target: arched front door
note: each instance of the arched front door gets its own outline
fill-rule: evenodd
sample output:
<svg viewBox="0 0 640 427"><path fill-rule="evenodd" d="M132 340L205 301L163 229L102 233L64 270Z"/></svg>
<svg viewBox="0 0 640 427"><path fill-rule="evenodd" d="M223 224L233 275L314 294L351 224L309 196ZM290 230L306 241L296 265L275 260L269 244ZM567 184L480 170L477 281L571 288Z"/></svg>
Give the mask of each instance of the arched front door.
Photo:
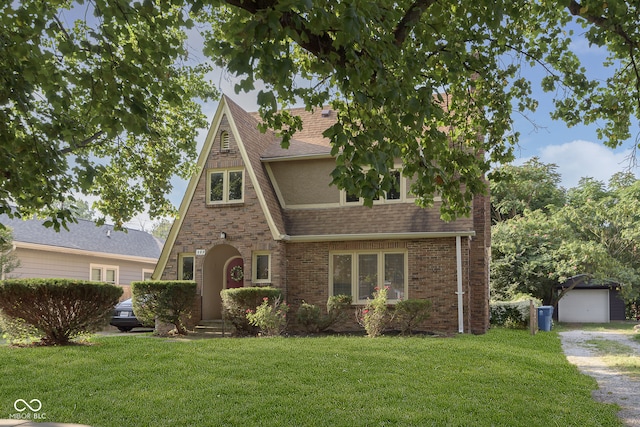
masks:
<svg viewBox="0 0 640 427"><path fill-rule="evenodd" d="M228 282L230 279L230 270L236 265L243 265L242 257L237 249L227 243L215 246L208 250L203 261L203 278L202 301L202 320L209 320L220 319L222 315L222 302L220 293L224 288L243 286L243 281L238 282L234 281Z"/></svg>
<svg viewBox="0 0 640 427"><path fill-rule="evenodd" d="M239 256L228 261L225 271L225 288L229 289L234 288L242 287L244 280L244 272L243 259Z"/></svg>

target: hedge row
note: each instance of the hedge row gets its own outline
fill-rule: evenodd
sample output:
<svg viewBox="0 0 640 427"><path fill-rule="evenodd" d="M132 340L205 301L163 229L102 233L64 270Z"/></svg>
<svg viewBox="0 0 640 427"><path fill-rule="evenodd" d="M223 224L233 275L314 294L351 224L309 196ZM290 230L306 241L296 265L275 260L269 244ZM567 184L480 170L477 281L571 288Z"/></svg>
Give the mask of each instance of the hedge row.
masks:
<svg viewBox="0 0 640 427"><path fill-rule="evenodd" d="M514 328L526 328L529 326L530 312L530 299L523 300L511 301L495 301L490 303L490 322L492 325L503 326ZM534 307L541 305L540 301L534 299Z"/></svg>

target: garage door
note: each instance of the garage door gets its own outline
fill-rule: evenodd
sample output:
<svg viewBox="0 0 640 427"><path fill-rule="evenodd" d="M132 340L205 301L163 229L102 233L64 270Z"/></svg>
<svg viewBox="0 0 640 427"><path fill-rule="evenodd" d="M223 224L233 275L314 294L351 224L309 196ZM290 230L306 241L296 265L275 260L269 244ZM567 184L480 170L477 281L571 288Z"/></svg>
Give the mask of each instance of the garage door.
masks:
<svg viewBox="0 0 640 427"><path fill-rule="evenodd" d="M587 323L607 323L610 321L609 314L609 289L573 289L560 299L558 306L558 320L562 322Z"/></svg>

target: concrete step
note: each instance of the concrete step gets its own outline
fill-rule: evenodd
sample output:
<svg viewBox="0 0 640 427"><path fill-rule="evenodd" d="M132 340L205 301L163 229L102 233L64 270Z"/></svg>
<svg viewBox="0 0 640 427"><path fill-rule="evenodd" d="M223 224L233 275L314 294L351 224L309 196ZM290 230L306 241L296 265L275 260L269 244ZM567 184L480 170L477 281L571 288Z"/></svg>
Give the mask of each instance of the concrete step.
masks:
<svg viewBox="0 0 640 427"><path fill-rule="evenodd" d="M196 325L193 333L210 337L226 337L231 336L233 331L233 327L230 323L226 322L224 324L222 320L205 320Z"/></svg>

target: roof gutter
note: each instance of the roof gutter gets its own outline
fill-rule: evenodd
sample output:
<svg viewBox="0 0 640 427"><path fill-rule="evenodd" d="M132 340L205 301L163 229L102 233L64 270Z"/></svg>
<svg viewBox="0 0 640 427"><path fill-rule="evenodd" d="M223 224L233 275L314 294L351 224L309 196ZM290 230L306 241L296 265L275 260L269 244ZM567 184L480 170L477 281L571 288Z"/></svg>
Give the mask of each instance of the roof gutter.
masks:
<svg viewBox="0 0 640 427"><path fill-rule="evenodd" d="M405 240L410 239L433 238L466 237L477 235L474 230L467 231L451 232L418 232L396 233L373 233L351 234L305 235L292 236L288 235L280 235L278 240L290 242L318 242L341 241L376 240Z"/></svg>
<svg viewBox="0 0 640 427"><path fill-rule="evenodd" d="M330 159L335 158L329 153L317 153L319 154L296 155L281 156L265 157L261 157L261 161L265 163L274 162L293 161L297 160L320 159Z"/></svg>

